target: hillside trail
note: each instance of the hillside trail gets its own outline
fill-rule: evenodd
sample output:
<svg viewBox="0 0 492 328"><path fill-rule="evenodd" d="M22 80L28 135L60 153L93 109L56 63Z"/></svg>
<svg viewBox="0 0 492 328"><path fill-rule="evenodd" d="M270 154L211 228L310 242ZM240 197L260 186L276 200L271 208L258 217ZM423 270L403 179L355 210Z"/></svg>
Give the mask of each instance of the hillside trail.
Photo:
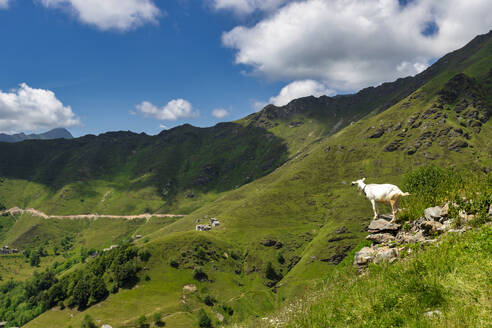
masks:
<svg viewBox="0 0 492 328"><path fill-rule="evenodd" d="M177 217L184 217L184 215L170 214L153 214L147 213L135 215L110 215L94 213L92 214L85 214L63 215L49 215L41 211L32 208L22 209L18 207L14 207L7 210L0 211L0 215L8 214L12 215L21 214L29 214L46 219L96 219L100 218L119 219L133 220L136 219L144 219L148 220L152 217L164 218Z"/></svg>

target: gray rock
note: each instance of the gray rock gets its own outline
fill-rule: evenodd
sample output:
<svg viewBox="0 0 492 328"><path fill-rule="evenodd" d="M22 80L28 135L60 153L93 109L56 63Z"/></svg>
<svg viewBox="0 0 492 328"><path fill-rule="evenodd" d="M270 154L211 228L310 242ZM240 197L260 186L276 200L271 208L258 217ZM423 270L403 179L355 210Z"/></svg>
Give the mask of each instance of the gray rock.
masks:
<svg viewBox="0 0 492 328"><path fill-rule="evenodd" d="M434 317L440 317L442 315L441 311L437 310L432 310L434 311L429 311L424 313L424 316L431 318Z"/></svg>
<svg viewBox="0 0 492 328"><path fill-rule="evenodd" d="M224 316L220 313L215 313L217 318L219 322L223 322L224 320Z"/></svg>
<svg viewBox="0 0 492 328"><path fill-rule="evenodd" d="M448 217L449 211L449 203L447 203L443 205L441 209L441 214L440 212L441 217Z"/></svg>
<svg viewBox="0 0 492 328"><path fill-rule="evenodd" d="M400 229L401 225L389 222L383 219L376 219L371 222L368 228L368 231L372 233L387 232L395 232Z"/></svg>
<svg viewBox="0 0 492 328"><path fill-rule="evenodd" d="M475 217L475 215L471 214L467 214L467 213L463 211L459 211L459 214L458 214L461 220L466 223L474 219Z"/></svg>
<svg viewBox="0 0 492 328"><path fill-rule="evenodd" d="M375 243L376 244L386 244L391 242L395 240L395 237L392 235L388 233L377 233L375 234L371 234L366 237L366 239L371 241Z"/></svg>
<svg viewBox="0 0 492 328"><path fill-rule="evenodd" d="M397 258L399 253L397 249L395 248L394 248L383 247L376 250L376 254L374 258L374 263L389 262L393 262Z"/></svg>
<svg viewBox="0 0 492 328"><path fill-rule="evenodd" d="M354 266L364 266L369 264L374 258L375 253L376 253L374 249L370 247L365 247L355 254L354 259Z"/></svg>
<svg viewBox="0 0 492 328"><path fill-rule="evenodd" d="M428 220L434 220L439 221L439 220L441 217L442 208L440 206L437 206L433 207L425 209L424 214L425 218Z"/></svg>
<svg viewBox="0 0 492 328"><path fill-rule="evenodd" d="M431 220L433 221L425 221L421 223L421 227L424 231L424 234L429 235L435 234L437 233L439 234L443 232L443 225L439 222L435 221Z"/></svg>
<svg viewBox="0 0 492 328"><path fill-rule="evenodd" d="M402 231L400 232L399 232L396 238L397 241L401 243L406 244L421 242L425 241L425 237L423 235L422 231L419 231L415 233L404 232Z"/></svg>

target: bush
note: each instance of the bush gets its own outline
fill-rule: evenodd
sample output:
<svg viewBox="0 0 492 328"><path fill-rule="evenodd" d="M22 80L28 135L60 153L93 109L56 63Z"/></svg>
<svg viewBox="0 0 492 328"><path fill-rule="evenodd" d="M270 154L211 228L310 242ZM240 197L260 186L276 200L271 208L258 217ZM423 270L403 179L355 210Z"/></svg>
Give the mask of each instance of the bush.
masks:
<svg viewBox="0 0 492 328"><path fill-rule="evenodd" d="M170 266L174 268L178 268L179 266L179 264L175 259L171 259L170 262Z"/></svg>
<svg viewBox="0 0 492 328"><path fill-rule="evenodd" d="M145 315L141 315L138 319L138 326L141 328L146 328L147 326L147 319Z"/></svg>
<svg viewBox="0 0 492 328"><path fill-rule="evenodd" d="M199 267L194 270L194 279L201 282L209 280L208 279L208 275L204 272L202 268Z"/></svg>
<svg viewBox="0 0 492 328"><path fill-rule="evenodd" d="M139 255L139 257L143 262L147 262L150 258L151 257L151 253L147 250L141 250L138 255Z"/></svg>
<svg viewBox="0 0 492 328"><path fill-rule="evenodd" d="M282 279L282 276L275 271L271 262L268 262L267 265L265 272L265 275L267 279L274 281L278 281Z"/></svg>
<svg viewBox="0 0 492 328"><path fill-rule="evenodd" d="M91 316L87 315L86 315L81 325L81 328L97 328L97 326L94 322Z"/></svg>
<svg viewBox="0 0 492 328"><path fill-rule="evenodd" d="M206 295L204 299L204 304L206 304L208 306L214 306L214 305L216 301L217 300L213 297L209 295Z"/></svg>
<svg viewBox="0 0 492 328"><path fill-rule="evenodd" d="M155 325L161 325L162 323L162 313L158 312L152 315L152 321L153 321Z"/></svg>
<svg viewBox="0 0 492 328"><path fill-rule="evenodd" d="M203 309L200 309L199 313L198 314L198 323L200 328L209 328L213 327L212 324L212 322L210 318Z"/></svg>
<svg viewBox="0 0 492 328"><path fill-rule="evenodd" d="M402 207L407 208L400 216L400 220L405 221L415 219L422 215L425 208L440 205L448 201L454 202L457 206L450 206L450 217L457 219L459 211L463 211L469 214L476 214L477 218L476 225L482 224L488 220L487 216L487 212L492 200L492 174L485 175L485 174L468 170L446 169L434 166L424 166L404 175L403 190L410 192L411 196L403 199L404 203Z"/></svg>
<svg viewBox="0 0 492 328"><path fill-rule="evenodd" d="M221 306L223 311L230 316L232 316L234 312L233 308L225 304L224 304Z"/></svg>

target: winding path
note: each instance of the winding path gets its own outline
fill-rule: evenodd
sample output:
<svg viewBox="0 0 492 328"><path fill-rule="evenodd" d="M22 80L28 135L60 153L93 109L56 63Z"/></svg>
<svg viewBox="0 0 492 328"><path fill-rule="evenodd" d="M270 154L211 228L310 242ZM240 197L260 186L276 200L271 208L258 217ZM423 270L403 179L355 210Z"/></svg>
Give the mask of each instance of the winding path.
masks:
<svg viewBox="0 0 492 328"><path fill-rule="evenodd" d="M144 219L148 220L152 217L166 218L169 217L184 217L184 215L168 214L153 214L147 213L136 215L116 215L96 214L98 213L90 214L64 215L48 215L41 211L31 208L26 209L22 209L18 207L13 207L13 208L6 210L0 212L0 215L7 214L13 215L22 214L29 214L40 217L46 219L96 219L100 218L119 219L133 220L136 219Z"/></svg>

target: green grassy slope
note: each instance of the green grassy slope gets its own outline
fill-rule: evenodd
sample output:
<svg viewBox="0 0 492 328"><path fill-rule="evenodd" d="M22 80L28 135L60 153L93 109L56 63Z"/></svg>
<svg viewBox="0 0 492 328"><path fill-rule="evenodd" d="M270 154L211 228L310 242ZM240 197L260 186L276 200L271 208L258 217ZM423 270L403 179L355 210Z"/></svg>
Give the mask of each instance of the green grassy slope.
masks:
<svg viewBox="0 0 492 328"><path fill-rule="evenodd" d="M490 226L462 234L451 234L442 239L440 243L424 249L413 247L413 253L404 260L391 264L371 265L365 275L361 276L355 272L349 261L330 276L306 297L298 299L283 310L269 316L267 320L252 320L243 326L252 327L360 327L489 327L492 319L492 282L489 273L492 262L492 231ZM425 314L429 312L436 313L432 315Z"/></svg>
<svg viewBox="0 0 492 328"><path fill-rule="evenodd" d="M138 287L111 295L107 300L80 313L73 310L50 310L26 326L41 327L49 322L65 322L73 314L73 324L78 324L86 313L115 327L132 326L140 314L150 315L159 310L160 301L170 326L196 324L198 308L204 308L215 319L222 303L234 308L234 316L225 317L226 321L240 321L252 315L262 315L295 296L302 294L308 285L315 284L335 270L337 263L362 242L371 211L369 201L349 187L350 181L366 176L370 182L401 184L403 174L419 166L430 163L443 166L455 165L479 172L492 169L491 128L491 62L492 43L490 35L473 40L470 46L437 62L443 69L431 68L433 79L387 109L373 107L372 114L328 137L336 121L322 125L312 114L296 113L283 117L287 108L268 108L262 113L243 119L243 126L262 125L280 135L293 134L287 161L268 175L258 176L251 182L237 189L219 193L187 216L159 229L148 230L149 243L137 242L139 246L151 248L152 257L147 269L151 280L139 282ZM219 218L222 226L209 232L201 233L193 231L197 222L205 222L211 215ZM197 283L198 291L185 302L181 302L183 285ZM195 282L192 270L200 266L211 277L207 282ZM218 299L218 305L211 308L204 305L202 299L208 293ZM308 138L309 119L320 129ZM266 273L269 262L275 271L274 275ZM291 123L303 120L304 124L290 128ZM170 266L172 259L178 262L178 270ZM303 129L302 137L296 136L295 129ZM276 115L264 118L271 110ZM206 255L199 251L200 247L206 249ZM135 311L119 311L128 307Z"/></svg>

